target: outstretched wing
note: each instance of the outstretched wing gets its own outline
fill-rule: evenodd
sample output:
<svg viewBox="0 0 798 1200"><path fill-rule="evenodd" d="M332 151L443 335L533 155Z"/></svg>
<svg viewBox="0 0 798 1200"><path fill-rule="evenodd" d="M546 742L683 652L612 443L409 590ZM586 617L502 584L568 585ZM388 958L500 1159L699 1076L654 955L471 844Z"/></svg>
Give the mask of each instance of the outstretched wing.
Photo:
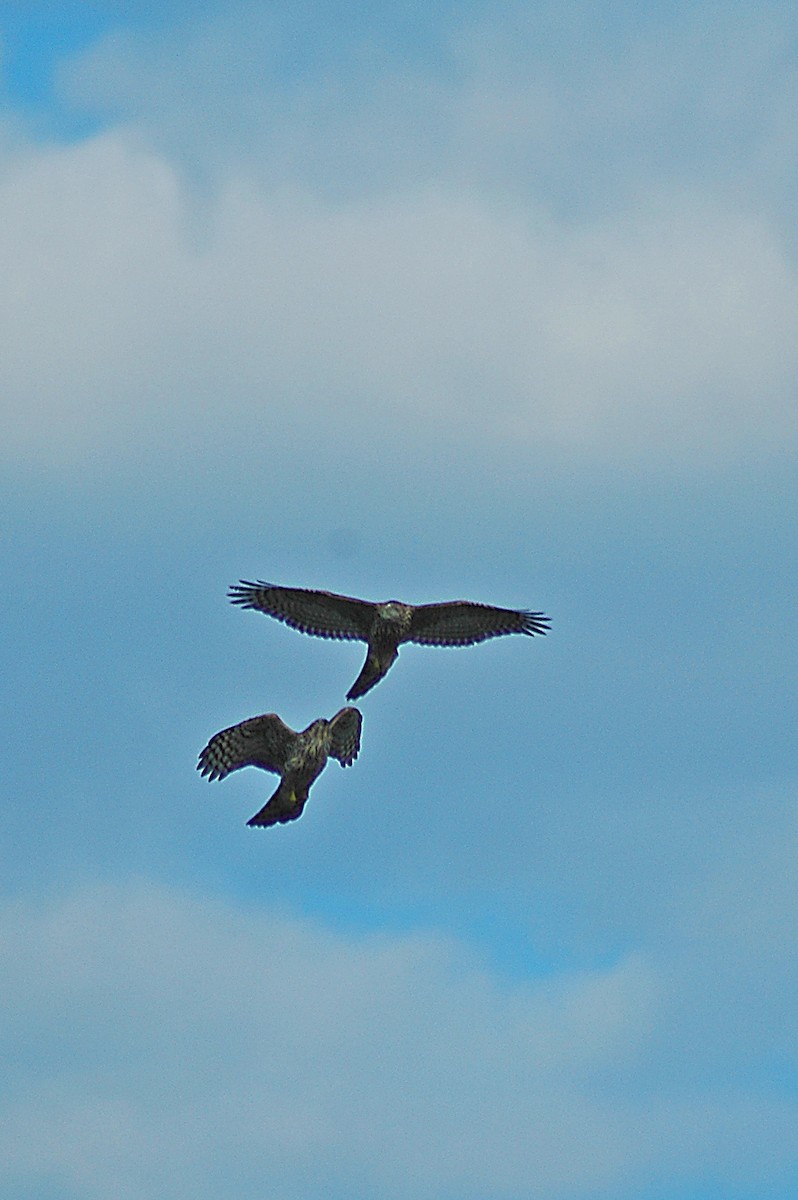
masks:
<svg viewBox="0 0 798 1200"><path fill-rule="evenodd" d="M258 610L273 617L300 631L325 638L367 641L376 606L369 602L319 590L279 587L260 581L254 582L241 580L239 584L231 587L228 593L231 602L245 608Z"/></svg>
<svg viewBox="0 0 798 1200"><path fill-rule="evenodd" d="M330 720L330 730L332 737L330 754L338 760L342 766L351 766L359 753L362 722L362 715L356 707L344 707Z"/></svg>
<svg viewBox="0 0 798 1200"><path fill-rule="evenodd" d="M414 609L409 631L403 640L419 644L443 646L462 646L474 644L490 638L512 633L545 634L549 628L549 619L541 613L522 610L511 610L465 601L454 601L420 606Z"/></svg>
<svg viewBox="0 0 798 1200"><path fill-rule="evenodd" d="M297 735L273 712L247 720L216 734L200 754L197 769L211 781L223 778L232 771L251 765L279 774L283 771L287 755Z"/></svg>

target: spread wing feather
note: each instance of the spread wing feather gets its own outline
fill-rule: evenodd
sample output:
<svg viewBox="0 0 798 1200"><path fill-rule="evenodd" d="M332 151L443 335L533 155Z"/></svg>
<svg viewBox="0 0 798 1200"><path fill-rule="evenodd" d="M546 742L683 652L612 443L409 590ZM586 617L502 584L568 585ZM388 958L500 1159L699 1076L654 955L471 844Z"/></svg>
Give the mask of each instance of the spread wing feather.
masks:
<svg viewBox="0 0 798 1200"><path fill-rule="evenodd" d="M512 633L521 633L530 635L545 634L549 627L549 620L542 613L500 608L466 601L449 602L419 606L414 609L410 628L404 640L418 644L444 646L462 646L474 644L490 638Z"/></svg>
<svg viewBox="0 0 798 1200"><path fill-rule="evenodd" d="M359 710L353 707L346 707L339 711L330 721L330 732L332 736L330 754L338 760L342 766L351 766L359 752L362 721L362 716Z"/></svg>
<svg viewBox="0 0 798 1200"><path fill-rule="evenodd" d="M232 603L267 614L302 632L326 638L367 641L376 606L369 602L324 591L276 586L260 581L255 582L242 580L229 589L228 595Z"/></svg>
<svg viewBox="0 0 798 1200"><path fill-rule="evenodd" d="M223 778L231 772L249 765L255 766L281 775L291 747L297 736L276 714L271 713L249 719L216 734L199 755L198 770L211 781Z"/></svg>

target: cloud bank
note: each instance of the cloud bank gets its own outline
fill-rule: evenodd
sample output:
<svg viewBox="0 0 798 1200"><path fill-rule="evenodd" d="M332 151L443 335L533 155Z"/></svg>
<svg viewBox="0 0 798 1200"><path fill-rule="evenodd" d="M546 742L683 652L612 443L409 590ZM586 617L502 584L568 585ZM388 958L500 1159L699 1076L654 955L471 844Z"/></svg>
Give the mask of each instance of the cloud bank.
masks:
<svg viewBox="0 0 798 1200"><path fill-rule="evenodd" d="M502 981L452 941L432 934L351 936L278 912L246 910L141 882L84 889L58 899L6 906L0 927L0 957L5 981L2 1024L12 1067L2 1106L0 1144L8 1180L43 1195L208 1198L227 1188L244 1197L366 1194L385 1196L594 1196L621 1186L649 1184L662 1173L703 1172L729 1184L749 1179L764 1159L777 1174L795 1153L795 1111L772 1096L695 1089L692 1083L652 1086L645 1067L662 1026L669 982L659 969L634 956L606 969L523 983Z"/></svg>
<svg viewBox="0 0 798 1200"><path fill-rule="evenodd" d="M798 278L772 228L760 218L708 205L702 197L659 194L624 217L567 227L532 209L493 209L476 197L436 189L330 207L304 194L266 191L251 180L229 180L216 198L197 204L171 163L114 132L81 145L14 155L0 189L1 244L7 267L0 316L7 353L0 371L9 458L83 464L100 451L173 457L186 448L235 446L288 427L305 443L314 436L358 447L389 434L407 447L444 435L473 448L486 443L517 459L544 451L628 462L724 458L754 447L792 446L797 429L792 387L798 365Z"/></svg>
<svg viewBox="0 0 798 1200"><path fill-rule="evenodd" d="M719 22L705 47L690 20L660 30L645 22L628 45L600 33L587 60L578 27L542 19L548 42L519 11L517 35L472 13L435 28L435 61L393 49L371 23L338 43L321 18L298 43L288 21L246 7L145 33L115 32L61 69L61 89L68 102L102 113L104 133L62 146L16 142L6 148L0 199L0 245L6 265L0 327L7 348L0 373L9 460L92 472L105 457L169 461L288 439L294 452L313 443L363 450L386 438L403 454L438 441L495 452L517 467L539 458L640 467L734 461L747 454L795 448L798 328L798 271L783 203L785 162L794 156L781 114L792 85L779 49L789 30L774 12L748 30L748 55L737 54L738 24Z"/></svg>

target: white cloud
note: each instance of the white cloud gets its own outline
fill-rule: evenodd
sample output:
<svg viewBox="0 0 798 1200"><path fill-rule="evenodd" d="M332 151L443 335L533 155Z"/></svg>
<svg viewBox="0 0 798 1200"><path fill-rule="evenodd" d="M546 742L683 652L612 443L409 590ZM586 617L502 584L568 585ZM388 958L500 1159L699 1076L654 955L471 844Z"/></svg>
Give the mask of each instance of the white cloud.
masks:
<svg viewBox="0 0 798 1200"><path fill-rule="evenodd" d="M87 889L56 901L7 906L0 929L6 1059L14 1064L0 1109L0 1155L9 1183L20 1188L48 1178L84 1197L217 1196L225 1180L238 1196L310 1197L324 1180L325 1195L588 1196L690 1171L715 1172L720 1180L747 1178L771 1146L773 1172L795 1158L795 1108L767 1097L686 1087L660 1091L640 1074L662 1018L662 979L640 959L631 958L605 970L512 984L493 976L455 944L433 935L345 935L290 916L244 910L143 884Z"/></svg>
<svg viewBox="0 0 798 1200"><path fill-rule="evenodd" d="M19 907L5 914L1 943L7 1008L4 1023L32 1073L3 1106L2 1156L13 1179L48 1173L88 1195L114 1195L161 1196L170 1177L169 1195L213 1195L202 1174L221 1175L227 1162L255 1178L263 1174L281 1196L311 1195L301 1180L325 1175L334 1190L362 1180L371 1194L435 1196L451 1189L525 1195L530 1170L549 1194L613 1175L623 1166L623 1132L588 1087L589 1072L609 1065L630 1037L640 1039L647 1025L651 983L641 965L631 962L605 974L525 988L502 987L453 946L430 936L347 938L290 918L247 913L142 886L88 891L35 912Z"/></svg>
<svg viewBox="0 0 798 1200"><path fill-rule="evenodd" d="M477 5L414 12L410 39L405 11L386 8L335 13L329 7L261 6L240 0L205 14L174 14L171 22L116 31L60 70L61 91L68 103L143 127L153 142L196 169L229 172L232 163L322 194L357 195L439 181L471 190L562 204L571 211L594 211L664 180L686 185L781 192L789 210L786 164L794 171L796 140L789 121L796 76L789 52L795 33L795 17L780 4L762 4L753 11L661 7L621 14L602 4Z"/></svg>
<svg viewBox="0 0 798 1200"><path fill-rule="evenodd" d="M769 223L694 195L653 194L634 213L585 224L558 223L538 211L435 188L333 205L238 177L204 203L192 197L170 163L119 131L70 148L34 150L9 158L0 192L0 246L6 266L0 316L5 353L0 372L9 457L82 465L99 449L125 456L212 453L292 428L336 444L367 446L381 436L405 446L440 436L473 445L488 443L520 458L538 451L642 462L735 454L752 442L775 448L795 444L796 410L791 398L798 362L798 279Z"/></svg>
<svg viewBox="0 0 798 1200"><path fill-rule="evenodd" d="M361 456L388 441L396 454L437 443L491 448L525 468L536 459L635 465L733 460L754 450L793 452L798 428L793 399L798 371L798 276L789 232L795 136L786 117L796 82L783 54L793 25L775 8L750 16L651 14L615 25L586 5L566 16L556 8L444 15L421 26L415 53L376 20L355 21L337 38L328 12L283 13L245 3L186 15L179 7L158 29L116 30L59 70L63 96L103 114L109 131L79 146L6 149L0 197L0 246L6 266L0 309L0 402L10 425L4 452L13 460L96 470L99 458L192 462L292 439L333 460L343 447Z"/></svg>

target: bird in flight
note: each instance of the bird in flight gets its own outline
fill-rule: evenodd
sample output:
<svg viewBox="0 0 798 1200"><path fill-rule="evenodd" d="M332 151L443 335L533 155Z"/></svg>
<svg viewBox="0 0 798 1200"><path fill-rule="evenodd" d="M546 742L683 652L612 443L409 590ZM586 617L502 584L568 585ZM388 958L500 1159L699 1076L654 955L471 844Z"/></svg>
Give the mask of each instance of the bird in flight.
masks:
<svg viewBox="0 0 798 1200"><path fill-rule="evenodd" d="M320 718L301 732L293 731L274 713L257 716L217 733L200 753L197 769L211 781L223 778L231 772L251 765L280 775L280 784L265 806L248 821L247 825L264 827L297 819L302 813L311 786L324 769L329 757L335 757L343 767L352 765L359 752L362 716L357 708L345 707L329 720Z"/></svg>
<svg viewBox="0 0 798 1200"><path fill-rule="evenodd" d="M275 586L267 583L242 580L230 588L228 595L232 603L267 614L300 631L324 638L366 641L368 648L363 668L347 694L347 699L352 700L364 695L385 675L398 656L398 647L404 643L441 646L466 646L509 633L546 634L550 620L541 613L507 609L466 601L454 601L414 606L395 601L374 603L325 591Z"/></svg>

